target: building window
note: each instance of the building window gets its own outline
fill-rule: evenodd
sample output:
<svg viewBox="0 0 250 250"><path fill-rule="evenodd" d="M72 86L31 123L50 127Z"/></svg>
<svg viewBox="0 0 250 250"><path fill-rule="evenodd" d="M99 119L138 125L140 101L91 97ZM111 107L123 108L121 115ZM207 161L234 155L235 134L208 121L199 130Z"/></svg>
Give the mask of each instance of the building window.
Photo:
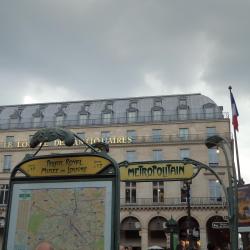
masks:
<svg viewBox="0 0 250 250"><path fill-rule="evenodd" d="M218 156L217 149L215 148L211 148L209 149L208 150L208 156L209 166L217 166L219 165Z"/></svg>
<svg viewBox="0 0 250 250"><path fill-rule="evenodd" d="M180 159L183 160L185 158L189 158L190 156L190 150L188 149L180 149Z"/></svg>
<svg viewBox="0 0 250 250"><path fill-rule="evenodd" d="M153 142L160 142L162 138L161 139L162 131L161 129L153 129L152 132L152 136Z"/></svg>
<svg viewBox="0 0 250 250"><path fill-rule="evenodd" d="M153 182L153 202L156 203L163 203L164 201L164 182L162 181L158 181L160 182Z"/></svg>
<svg viewBox="0 0 250 250"><path fill-rule="evenodd" d="M207 137L208 137L216 135L216 127L207 127Z"/></svg>
<svg viewBox="0 0 250 250"><path fill-rule="evenodd" d="M9 187L9 185L7 184L1 184L0 187L0 205L7 205L8 201Z"/></svg>
<svg viewBox="0 0 250 250"><path fill-rule="evenodd" d="M5 140L6 147L14 147L14 136L6 136L6 142Z"/></svg>
<svg viewBox="0 0 250 250"><path fill-rule="evenodd" d="M85 140L85 133L84 132L81 132L77 133L77 136L81 138L83 140Z"/></svg>
<svg viewBox="0 0 250 250"><path fill-rule="evenodd" d="M125 199L126 203L136 203L136 182L126 182L125 185Z"/></svg>
<svg viewBox="0 0 250 250"><path fill-rule="evenodd" d="M178 116L179 120L187 120L188 116L188 109L180 108L178 110Z"/></svg>
<svg viewBox="0 0 250 250"><path fill-rule="evenodd" d="M129 124L130 123L136 122L137 120L137 111L128 111L127 116Z"/></svg>
<svg viewBox="0 0 250 250"><path fill-rule="evenodd" d="M64 116L56 116L56 126L63 126L64 118Z"/></svg>
<svg viewBox="0 0 250 250"><path fill-rule="evenodd" d="M136 141L136 130L127 130L127 137L131 139L133 143L134 142Z"/></svg>
<svg viewBox="0 0 250 250"><path fill-rule="evenodd" d="M161 149L156 149L158 150L153 150L153 161L158 161L163 160L163 154Z"/></svg>
<svg viewBox="0 0 250 250"><path fill-rule="evenodd" d="M111 123L112 113L103 113L102 116L102 121L104 124L108 124Z"/></svg>
<svg viewBox="0 0 250 250"><path fill-rule="evenodd" d="M79 125L86 125L87 124L89 115L87 114L80 114L79 117Z"/></svg>
<svg viewBox="0 0 250 250"><path fill-rule="evenodd" d="M153 110L152 113L153 117L153 121L161 121L162 119L162 110Z"/></svg>
<svg viewBox="0 0 250 250"><path fill-rule="evenodd" d="M188 194L188 190L187 186L185 182L180 182L181 188L181 202L185 202L185 203L187 202ZM191 200L191 185L189 190L190 198Z"/></svg>
<svg viewBox="0 0 250 250"><path fill-rule="evenodd" d="M18 118L12 118L8 121L10 121L10 128L17 128L20 121L20 119Z"/></svg>
<svg viewBox="0 0 250 250"><path fill-rule="evenodd" d="M126 159L128 162L132 162L136 161L136 151L127 151L126 154Z"/></svg>
<svg viewBox="0 0 250 250"><path fill-rule="evenodd" d="M3 171L5 172L9 172L11 169L11 165L12 155L4 155L4 162Z"/></svg>
<svg viewBox="0 0 250 250"><path fill-rule="evenodd" d="M207 119L211 119L214 118L214 107L206 107L205 110L205 116Z"/></svg>
<svg viewBox="0 0 250 250"><path fill-rule="evenodd" d="M213 201L221 201L222 197L221 192L221 186L218 180L209 180L209 184L210 200Z"/></svg>
<svg viewBox="0 0 250 250"><path fill-rule="evenodd" d="M42 117L40 116L38 117L33 117L33 126L34 128L41 127L41 125Z"/></svg>
<svg viewBox="0 0 250 250"><path fill-rule="evenodd" d="M102 130L101 135L102 142L106 142L107 144L109 137L110 139L111 133L110 135L110 131L103 131Z"/></svg>
<svg viewBox="0 0 250 250"><path fill-rule="evenodd" d="M181 140L188 140L189 133L189 129L187 128L179 128L179 136Z"/></svg>

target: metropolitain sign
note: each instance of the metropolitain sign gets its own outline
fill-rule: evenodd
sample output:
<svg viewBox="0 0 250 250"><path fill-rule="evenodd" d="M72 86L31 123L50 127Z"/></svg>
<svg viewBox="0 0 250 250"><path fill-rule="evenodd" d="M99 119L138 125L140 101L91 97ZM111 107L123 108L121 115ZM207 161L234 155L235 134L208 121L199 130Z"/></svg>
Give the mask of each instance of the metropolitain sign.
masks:
<svg viewBox="0 0 250 250"><path fill-rule="evenodd" d="M194 165L187 163L183 161L157 161L155 162L137 162L127 163L125 162L120 164L120 177L121 181L143 181L164 180L180 180L191 179L194 175Z"/></svg>

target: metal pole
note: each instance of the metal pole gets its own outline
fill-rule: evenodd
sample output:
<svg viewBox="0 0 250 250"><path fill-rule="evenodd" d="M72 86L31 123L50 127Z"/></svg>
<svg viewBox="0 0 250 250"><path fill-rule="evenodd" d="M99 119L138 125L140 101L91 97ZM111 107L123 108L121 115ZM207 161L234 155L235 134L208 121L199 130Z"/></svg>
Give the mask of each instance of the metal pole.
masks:
<svg viewBox="0 0 250 250"><path fill-rule="evenodd" d="M184 183L186 184L187 192L187 212L188 228L188 238L189 244L188 249L191 250L193 249L193 242L191 224L191 213L190 196L190 183L191 182L187 181Z"/></svg>
<svg viewBox="0 0 250 250"><path fill-rule="evenodd" d="M227 167L229 183L228 196L229 194L228 200L229 198L230 204L231 215L230 222L231 226L230 228L231 248L233 250L237 250L238 248L238 196L237 183L237 179L235 167L233 159L233 153L231 148L227 140L223 138L222 137L222 142L219 143L219 145L222 149L225 156ZM233 175L232 177L228 155L228 154L224 145L225 144L226 144L230 153L231 160L232 166L231 164Z"/></svg>

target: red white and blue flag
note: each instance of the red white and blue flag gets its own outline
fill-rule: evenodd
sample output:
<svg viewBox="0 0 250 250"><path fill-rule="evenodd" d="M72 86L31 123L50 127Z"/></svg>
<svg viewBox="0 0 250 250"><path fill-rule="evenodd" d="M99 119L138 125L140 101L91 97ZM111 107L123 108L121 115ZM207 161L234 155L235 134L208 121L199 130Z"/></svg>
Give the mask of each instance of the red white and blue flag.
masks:
<svg viewBox="0 0 250 250"><path fill-rule="evenodd" d="M233 96L232 92L230 92L231 103L232 113L232 122L234 129L238 131L238 126L239 126L238 122L238 118L239 114L237 108L235 100Z"/></svg>

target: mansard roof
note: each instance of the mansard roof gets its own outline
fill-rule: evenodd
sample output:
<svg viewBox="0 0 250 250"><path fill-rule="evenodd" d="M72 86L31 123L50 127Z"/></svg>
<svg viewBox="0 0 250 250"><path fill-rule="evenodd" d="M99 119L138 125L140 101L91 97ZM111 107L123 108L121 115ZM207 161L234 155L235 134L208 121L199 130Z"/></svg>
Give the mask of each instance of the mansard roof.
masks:
<svg viewBox="0 0 250 250"><path fill-rule="evenodd" d="M112 109L114 116L121 116L123 113L126 118L126 112L128 112L131 102L136 102L136 108L140 115L150 115L155 105L155 100L161 100L161 104L165 115L172 115L176 113L181 100L185 99L190 113L203 113L206 106L215 106L215 112L222 112L222 107L217 106L215 102L208 97L197 93L198 94L174 95L153 96L141 97L136 97L108 99L84 100L80 101L64 102L44 103L16 105L0 106L0 124L2 124L8 120L19 110L19 117L23 122L32 120L39 113L45 121L53 120L58 114L58 112L63 112L65 116L65 119L72 120L78 119L79 115L83 109L84 106L88 105L88 111L90 118L94 119L102 114L105 110L107 103L112 103Z"/></svg>

